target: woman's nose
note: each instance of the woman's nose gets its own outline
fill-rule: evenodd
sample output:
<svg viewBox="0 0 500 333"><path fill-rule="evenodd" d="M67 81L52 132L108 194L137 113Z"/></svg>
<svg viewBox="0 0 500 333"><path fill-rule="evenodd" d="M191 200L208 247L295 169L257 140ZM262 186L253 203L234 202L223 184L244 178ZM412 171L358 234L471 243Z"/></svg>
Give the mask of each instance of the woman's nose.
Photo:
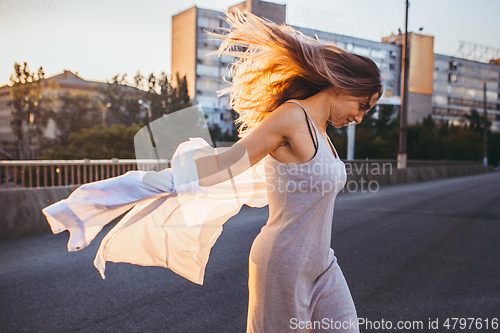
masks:
<svg viewBox="0 0 500 333"><path fill-rule="evenodd" d="M360 124L363 118L363 114L359 114L354 117L354 121L358 124Z"/></svg>

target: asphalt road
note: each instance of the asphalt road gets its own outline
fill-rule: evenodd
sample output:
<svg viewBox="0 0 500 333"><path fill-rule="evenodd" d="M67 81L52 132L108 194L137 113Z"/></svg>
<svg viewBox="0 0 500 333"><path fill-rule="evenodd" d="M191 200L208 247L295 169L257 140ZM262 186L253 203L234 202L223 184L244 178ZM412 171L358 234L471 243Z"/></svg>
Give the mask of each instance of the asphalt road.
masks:
<svg viewBox="0 0 500 333"><path fill-rule="evenodd" d="M371 322L373 330L362 324L361 331L383 332L394 331L417 332L500 332L491 328L492 319L500 316L500 173L482 175L381 188L377 193L340 193L335 208L332 246L350 287L360 318ZM196 285L163 268L108 263L104 281L93 266L93 260L101 239L109 227L105 228L90 246L78 252L68 253L66 249L68 234L34 236L0 242L0 332L244 332L246 325L248 255L252 241L266 221L268 209L252 209L245 207L238 215L226 223L225 229L212 251L203 286ZM449 320L449 330L444 326L447 318L480 318L482 330L475 329L478 319L470 326L460 330L460 321ZM396 329L399 320L407 325L407 329ZM429 322L437 323L437 329L429 328ZM421 321L423 328L415 329ZM393 330L387 329L389 321Z"/></svg>

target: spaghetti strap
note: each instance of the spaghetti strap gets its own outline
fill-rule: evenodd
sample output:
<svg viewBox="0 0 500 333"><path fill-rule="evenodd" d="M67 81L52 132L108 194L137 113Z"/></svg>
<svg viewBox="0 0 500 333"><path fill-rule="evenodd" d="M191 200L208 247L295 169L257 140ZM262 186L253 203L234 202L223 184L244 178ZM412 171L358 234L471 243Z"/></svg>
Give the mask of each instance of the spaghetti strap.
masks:
<svg viewBox="0 0 500 333"><path fill-rule="evenodd" d="M315 141L311 128L310 120L308 115L304 108L298 103L294 101L288 101L284 103L294 103L300 106L304 112L304 114L305 114L308 127L315 149L315 153L316 155L318 149L317 136ZM313 125L314 127L314 124Z"/></svg>
<svg viewBox="0 0 500 333"><path fill-rule="evenodd" d="M291 101L287 101L284 103L294 103L300 106L306 115L306 117L308 121L308 125L311 136L312 136L311 128L310 127L309 123L311 122L315 129L315 133L318 133L319 133L316 127L312 121L309 115L303 106L299 103L295 101L289 100ZM334 158L340 160L339 156L336 150L329 137L327 137L327 141L323 140L323 142L328 146L329 144L330 148L329 150L332 152ZM317 146L315 142L315 147L317 152ZM317 138L317 134L316 135L316 140ZM314 143L314 139L313 137L313 141Z"/></svg>

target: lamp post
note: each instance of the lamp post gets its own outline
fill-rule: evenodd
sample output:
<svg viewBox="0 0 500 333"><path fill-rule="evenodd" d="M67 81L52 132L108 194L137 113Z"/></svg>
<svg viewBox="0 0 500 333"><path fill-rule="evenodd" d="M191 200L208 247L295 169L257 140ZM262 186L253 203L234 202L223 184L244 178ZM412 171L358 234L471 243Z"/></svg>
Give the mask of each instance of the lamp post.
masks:
<svg viewBox="0 0 500 333"><path fill-rule="evenodd" d="M150 102L146 102L139 98L138 103L146 108L148 112L148 117L147 128L150 138L157 162L156 170L159 171L160 165L160 160L158 152L156 145L150 125L152 115L151 110L151 104Z"/></svg>
<svg viewBox="0 0 500 333"><path fill-rule="evenodd" d="M152 114L151 111L151 106L150 102L146 102L139 98L138 103L143 106L147 109L148 121L148 125L151 121Z"/></svg>
<svg viewBox="0 0 500 333"><path fill-rule="evenodd" d="M102 127L104 128L105 126L106 112L112 105L112 103L107 103L103 109L102 114Z"/></svg>
<svg viewBox="0 0 500 333"><path fill-rule="evenodd" d="M406 142L407 130L406 128L407 122L406 116L407 118L408 92L408 82L409 66L408 45L407 47L408 39L408 14L409 2L410 1L406 0L405 13L405 28L403 42L402 53L403 51L402 58L403 62L402 71L402 80L403 88L401 92L400 120L399 147L397 162L397 168L406 168L407 160Z"/></svg>
<svg viewBox="0 0 500 333"><path fill-rule="evenodd" d="M483 166L488 166L487 145L487 93L487 76L486 74L484 79L483 86L483 106L484 110L483 119Z"/></svg>

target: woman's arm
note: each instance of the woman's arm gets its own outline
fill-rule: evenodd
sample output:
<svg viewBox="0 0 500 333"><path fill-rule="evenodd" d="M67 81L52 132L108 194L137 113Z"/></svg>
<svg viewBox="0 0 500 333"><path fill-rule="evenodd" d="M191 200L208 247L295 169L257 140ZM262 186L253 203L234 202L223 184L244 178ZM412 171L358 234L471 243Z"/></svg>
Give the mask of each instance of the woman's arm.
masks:
<svg viewBox="0 0 500 333"><path fill-rule="evenodd" d="M289 116L290 109L290 105L282 105L272 112L259 123L251 132L227 149L222 152L216 149L214 154L210 156L204 156L195 160L198 173L199 185L204 186L214 185L227 180L243 172L255 164L279 146L287 142L289 137L293 132L292 126L293 122L292 117Z"/></svg>

